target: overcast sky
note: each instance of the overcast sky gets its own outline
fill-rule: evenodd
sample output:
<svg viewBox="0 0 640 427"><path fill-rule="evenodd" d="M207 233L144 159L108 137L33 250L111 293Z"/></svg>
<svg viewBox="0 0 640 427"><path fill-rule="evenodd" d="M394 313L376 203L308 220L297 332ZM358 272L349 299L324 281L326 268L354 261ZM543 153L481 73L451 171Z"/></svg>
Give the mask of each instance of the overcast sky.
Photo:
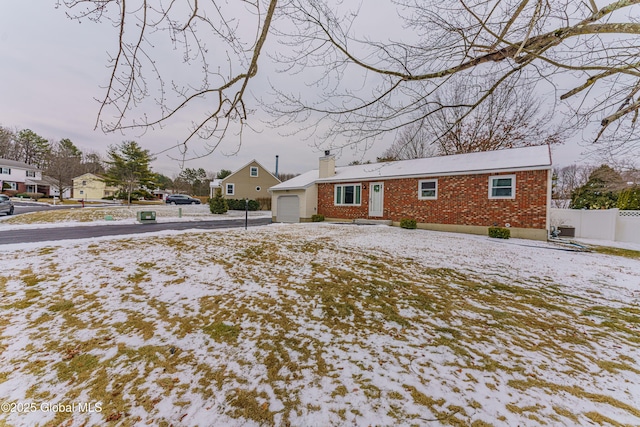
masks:
<svg viewBox="0 0 640 427"><path fill-rule="evenodd" d="M158 153L182 141L187 134L190 123L186 121L140 135L140 131L123 134L106 134L94 128L100 104L96 100L105 95L103 87L108 81L108 52L115 53L118 33L107 24L97 24L86 21L81 24L66 18L65 8L55 9L55 0L0 0L0 126L19 130L27 128L48 139L70 138L81 150L94 150L104 154L109 145L116 145L125 140L135 140L153 153ZM275 154L280 156L279 172L300 173L317 167L317 160L322 154L311 142L302 140L300 136L281 136L288 131L271 129L255 117L250 119L252 125L258 132L246 129L240 149L234 156L238 140L230 137L214 155L188 162L185 167L203 168L209 171L239 168L254 158L272 172L275 168ZM574 141L554 149L554 164L565 165L582 161L581 152L585 150ZM168 157L179 157L179 152L158 154L157 160L152 164L154 171L173 177L180 171L180 163ZM376 159L392 141L381 141L366 153L346 151L339 154L338 164L346 164L355 159ZM268 87L256 87L265 83L266 79L257 79L249 89L258 97ZM150 106L149 115L157 116Z"/></svg>

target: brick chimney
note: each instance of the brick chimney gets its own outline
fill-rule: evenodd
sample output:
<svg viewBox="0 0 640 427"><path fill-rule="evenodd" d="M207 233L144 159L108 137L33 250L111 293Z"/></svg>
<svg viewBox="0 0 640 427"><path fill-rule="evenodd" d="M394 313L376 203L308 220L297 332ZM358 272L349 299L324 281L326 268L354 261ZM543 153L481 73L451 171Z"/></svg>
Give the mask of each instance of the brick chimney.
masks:
<svg viewBox="0 0 640 427"><path fill-rule="evenodd" d="M326 149L324 157L319 158L319 178L326 178L331 177L335 175L335 156L331 154L329 150Z"/></svg>

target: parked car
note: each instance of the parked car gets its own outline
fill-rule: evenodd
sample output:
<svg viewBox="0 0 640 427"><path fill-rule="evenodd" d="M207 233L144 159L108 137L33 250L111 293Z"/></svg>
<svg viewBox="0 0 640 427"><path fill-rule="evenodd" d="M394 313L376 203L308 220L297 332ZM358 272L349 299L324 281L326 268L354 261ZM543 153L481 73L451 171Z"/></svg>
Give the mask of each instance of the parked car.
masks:
<svg viewBox="0 0 640 427"><path fill-rule="evenodd" d="M8 215L12 215L14 212L14 206L9 197L5 195L0 194L0 213L5 213Z"/></svg>
<svg viewBox="0 0 640 427"><path fill-rule="evenodd" d="M173 194L175 195L169 195L166 199L166 203L175 205L178 204L201 204L201 200L191 197L187 195L177 194Z"/></svg>

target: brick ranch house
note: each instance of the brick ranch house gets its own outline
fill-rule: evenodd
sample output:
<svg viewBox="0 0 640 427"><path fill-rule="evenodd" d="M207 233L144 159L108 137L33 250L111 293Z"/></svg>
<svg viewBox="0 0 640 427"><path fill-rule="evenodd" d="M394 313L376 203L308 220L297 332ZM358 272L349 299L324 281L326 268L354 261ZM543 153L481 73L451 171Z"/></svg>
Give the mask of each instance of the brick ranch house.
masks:
<svg viewBox="0 0 640 427"><path fill-rule="evenodd" d="M513 237L546 240L548 235L551 196L552 164L549 146L544 145L383 163L340 167L335 167L335 157L327 153L320 160L319 169L310 171L270 188L272 196L272 213L274 222L309 222L313 214L325 215L326 220L337 221L365 219L370 220L389 220L396 226L404 218L416 219L419 228L486 235L489 226L509 226Z"/></svg>

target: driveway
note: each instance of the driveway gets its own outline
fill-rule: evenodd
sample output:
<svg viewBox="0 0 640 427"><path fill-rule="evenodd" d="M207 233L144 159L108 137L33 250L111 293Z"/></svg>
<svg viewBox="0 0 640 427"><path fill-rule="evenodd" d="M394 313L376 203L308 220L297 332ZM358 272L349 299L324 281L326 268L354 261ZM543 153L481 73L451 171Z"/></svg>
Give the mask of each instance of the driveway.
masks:
<svg viewBox="0 0 640 427"><path fill-rule="evenodd" d="M117 224L101 226L83 226L43 228L12 230L3 230L0 234L0 245L7 244L83 239L95 237L147 233L168 230L203 229L237 228L245 226L245 218L235 218L237 219L189 222L156 223L148 224ZM266 225L271 223L271 217L259 217L248 220L248 226Z"/></svg>

